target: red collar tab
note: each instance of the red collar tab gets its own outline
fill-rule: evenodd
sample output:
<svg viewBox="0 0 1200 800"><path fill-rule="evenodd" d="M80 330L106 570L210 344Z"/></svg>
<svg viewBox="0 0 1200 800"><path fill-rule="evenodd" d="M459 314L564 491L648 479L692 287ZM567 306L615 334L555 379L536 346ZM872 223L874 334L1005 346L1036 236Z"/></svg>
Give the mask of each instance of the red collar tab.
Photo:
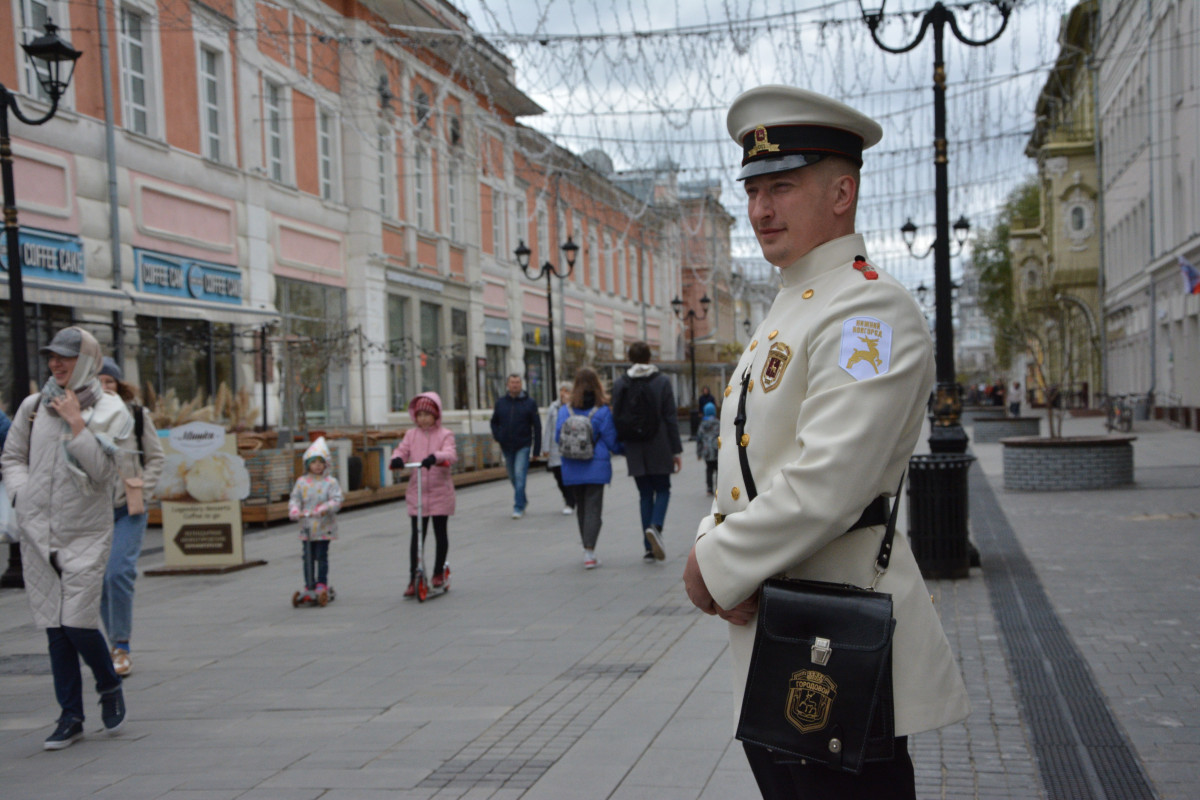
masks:
<svg viewBox="0 0 1200 800"><path fill-rule="evenodd" d="M854 257L853 268L861 272L866 280L877 280L878 274L867 262L864 256L858 255Z"/></svg>

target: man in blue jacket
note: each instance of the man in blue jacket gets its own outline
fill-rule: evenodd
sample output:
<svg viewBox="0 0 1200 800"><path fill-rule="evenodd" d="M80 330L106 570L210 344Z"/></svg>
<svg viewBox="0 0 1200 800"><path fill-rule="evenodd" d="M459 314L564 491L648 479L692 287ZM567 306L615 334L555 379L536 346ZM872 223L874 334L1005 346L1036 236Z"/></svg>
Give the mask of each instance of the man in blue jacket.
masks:
<svg viewBox="0 0 1200 800"><path fill-rule="evenodd" d="M507 377L507 394L498 399L491 420L492 437L500 444L504 456L507 473L514 489L513 519L521 519L527 504L525 488L531 452L534 457L540 454L541 422L536 402L522 389L522 377L516 373Z"/></svg>

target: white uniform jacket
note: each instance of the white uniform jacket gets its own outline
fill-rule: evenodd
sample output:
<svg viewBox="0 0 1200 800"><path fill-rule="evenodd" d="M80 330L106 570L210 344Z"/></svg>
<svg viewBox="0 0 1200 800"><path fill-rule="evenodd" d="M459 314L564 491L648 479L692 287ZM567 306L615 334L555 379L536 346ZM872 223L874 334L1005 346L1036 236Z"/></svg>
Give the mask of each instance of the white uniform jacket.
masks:
<svg viewBox="0 0 1200 800"><path fill-rule="evenodd" d="M903 285L869 265L854 265L854 257L867 255L861 235L850 235L825 243L782 271L782 288L734 372L722 404L717 490L712 513L700 522L696 545L697 560L708 588L720 607L731 608L751 596L767 578L779 575L868 586L875 576L874 561L886 527L882 525L846 532L875 497L894 494L919 436L926 400L934 379L932 344L923 315ZM889 568L875 588L892 595L897 623L892 651L896 736L938 728L965 718L969 710L964 684L906 538L898 531ZM748 503L734 426L741 379L747 369L753 382L747 396L746 453L758 496ZM753 622L746 626L729 625L739 708L756 630Z"/></svg>

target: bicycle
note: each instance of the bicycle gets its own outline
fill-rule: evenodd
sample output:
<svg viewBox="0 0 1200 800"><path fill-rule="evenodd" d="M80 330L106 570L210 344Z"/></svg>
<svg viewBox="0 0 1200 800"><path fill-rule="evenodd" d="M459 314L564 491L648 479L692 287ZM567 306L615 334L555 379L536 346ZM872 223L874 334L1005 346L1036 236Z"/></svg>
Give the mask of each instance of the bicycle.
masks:
<svg viewBox="0 0 1200 800"><path fill-rule="evenodd" d="M1124 433L1128 433L1132 430L1133 410L1127 395L1108 396L1105 403L1106 418L1105 425L1107 431L1111 432L1115 430Z"/></svg>

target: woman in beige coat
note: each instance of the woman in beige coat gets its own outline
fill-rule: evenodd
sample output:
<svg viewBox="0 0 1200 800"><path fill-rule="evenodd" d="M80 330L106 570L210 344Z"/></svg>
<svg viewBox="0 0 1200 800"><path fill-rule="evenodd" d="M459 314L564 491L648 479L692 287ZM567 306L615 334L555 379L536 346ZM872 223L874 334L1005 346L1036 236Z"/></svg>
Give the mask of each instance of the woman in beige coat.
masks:
<svg viewBox="0 0 1200 800"><path fill-rule="evenodd" d="M55 732L44 742L47 750L63 749L82 735L84 719L80 657L89 665L95 679L105 731L115 734L121 727L126 715L120 677L115 673L105 638L99 630L99 604L113 530L112 487L117 477L118 445L132 434L133 420L121 399L104 393L97 378L101 365L101 350L95 338L78 327L62 329L41 352L47 357L51 374L41 392L26 398L15 415L0 462L19 525L26 592L36 624L47 631L56 697L62 710Z"/></svg>

